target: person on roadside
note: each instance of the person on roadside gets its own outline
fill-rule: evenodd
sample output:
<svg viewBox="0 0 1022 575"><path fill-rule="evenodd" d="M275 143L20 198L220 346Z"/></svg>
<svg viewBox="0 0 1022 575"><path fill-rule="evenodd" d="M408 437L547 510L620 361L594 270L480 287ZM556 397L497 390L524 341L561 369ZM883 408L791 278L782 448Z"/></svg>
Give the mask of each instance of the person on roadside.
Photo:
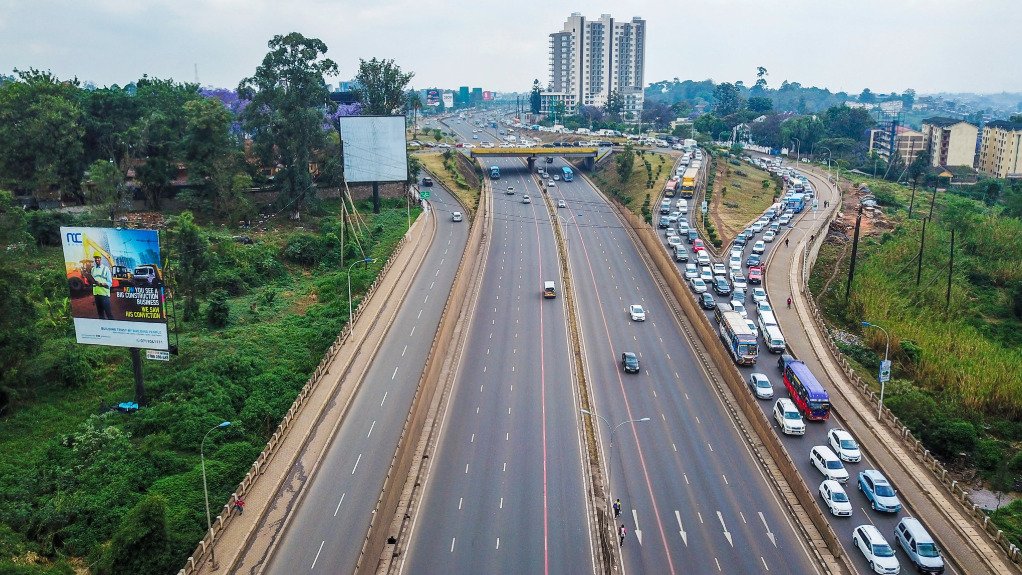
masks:
<svg viewBox="0 0 1022 575"><path fill-rule="evenodd" d="M613 506L614 514L615 518L619 517L621 512L621 503L620 499L618 499L614 502Z"/></svg>
<svg viewBox="0 0 1022 575"><path fill-rule="evenodd" d="M793 298L789 297L787 299L787 306L790 310L792 303L792 299Z"/></svg>
<svg viewBox="0 0 1022 575"><path fill-rule="evenodd" d="M789 245L789 240L787 237L785 240L785 247L788 247Z"/></svg>
<svg viewBox="0 0 1022 575"><path fill-rule="evenodd" d="M627 534L627 530L624 524L621 524L619 528L620 543L618 544L623 547L623 543Z"/></svg>
<svg viewBox="0 0 1022 575"><path fill-rule="evenodd" d="M240 498L235 499L234 508L238 513L239 515L243 514L245 503L244 499Z"/></svg>

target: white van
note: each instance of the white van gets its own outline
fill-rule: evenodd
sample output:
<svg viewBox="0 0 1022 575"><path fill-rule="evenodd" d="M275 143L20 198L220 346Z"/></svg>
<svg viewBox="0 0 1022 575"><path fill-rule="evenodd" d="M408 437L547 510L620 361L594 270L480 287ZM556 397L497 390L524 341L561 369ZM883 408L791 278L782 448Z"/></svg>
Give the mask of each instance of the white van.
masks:
<svg viewBox="0 0 1022 575"><path fill-rule="evenodd" d="M774 316L773 312L767 311L760 311L758 314L758 321L761 332L765 334L768 327L775 327L778 325Z"/></svg>
<svg viewBox="0 0 1022 575"><path fill-rule="evenodd" d="M778 326L774 325L767 325L762 331L765 344L768 350L773 353L781 353L785 351L786 345L782 334ZM770 313L772 316L772 312L760 312L763 313Z"/></svg>
<svg viewBox="0 0 1022 575"><path fill-rule="evenodd" d="M920 572L933 573L943 573L945 565L938 548L931 537L916 518L904 517L895 528L895 537L900 545L906 552L910 561L915 565Z"/></svg>
<svg viewBox="0 0 1022 575"><path fill-rule="evenodd" d="M797 408L793 402L787 398L781 398L776 401L773 411L774 418L784 434L789 435L805 435L805 425Z"/></svg>
<svg viewBox="0 0 1022 575"><path fill-rule="evenodd" d="M687 213L688 209L687 200L685 199L678 199L675 204L677 210L683 214Z"/></svg>

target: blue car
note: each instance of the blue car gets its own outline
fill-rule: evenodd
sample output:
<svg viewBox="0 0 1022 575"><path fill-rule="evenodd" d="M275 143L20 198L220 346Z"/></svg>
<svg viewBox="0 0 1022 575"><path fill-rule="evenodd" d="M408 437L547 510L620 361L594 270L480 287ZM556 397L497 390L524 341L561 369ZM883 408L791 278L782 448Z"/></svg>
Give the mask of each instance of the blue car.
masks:
<svg viewBox="0 0 1022 575"><path fill-rule="evenodd" d="M761 263L761 259L762 259L760 254L751 254L746 260L746 266L750 267L759 266Z"/></svg>
<svg viewBox="0 0 1022 575"><path fill-rule="evenodd" d="M899 512L902 507L894 489L881 472L877 470L870 469L858 473L858 487L870 501L872 509L876 511L895 513Z"/></svg>

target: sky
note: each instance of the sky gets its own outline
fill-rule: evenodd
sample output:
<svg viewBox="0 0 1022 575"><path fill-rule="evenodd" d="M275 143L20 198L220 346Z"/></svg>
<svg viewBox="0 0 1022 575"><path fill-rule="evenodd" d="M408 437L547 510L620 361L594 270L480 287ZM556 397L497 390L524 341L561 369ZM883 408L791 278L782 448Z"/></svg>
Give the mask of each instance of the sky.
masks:
<svg viewBox="0 0 1022 575"><path fill-rule="evenodd" d="M767 68L769 85L776 87L784 80L858 94L865 87L884 93L912 88L921 94L940 92L1022 92L1022 0L595 0L573 3L556 0L473 1L419 0L0 0L0 74L31 67L102 86L132 82L143 75L192 82L197 78L203 86L235 88L241 79L252 75L266 53L269 39L294 31L324 41L341 74L326 81L334 83L354 77L360 58L392 58L403 70L415 72L412 87L456 88L463 85L497 91L528 91L534 78L547 83L548 34L562 29L566 17L575 11L594 19L605 13L626 21L637 15L647 20L646 84L674 78L754 83L757 65Z"/></svg>

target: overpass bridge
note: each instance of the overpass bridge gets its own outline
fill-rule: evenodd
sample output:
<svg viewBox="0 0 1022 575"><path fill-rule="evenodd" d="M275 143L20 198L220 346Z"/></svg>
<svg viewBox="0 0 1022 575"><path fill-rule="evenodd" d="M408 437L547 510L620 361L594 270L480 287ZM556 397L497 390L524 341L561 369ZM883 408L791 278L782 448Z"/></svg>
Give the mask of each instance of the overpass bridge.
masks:
<svg viewBox="0 0 1022 575"><path fill-rule="evenodd" d="M600 148L592 147L495 147L493 148L475 148L471 150L471 157L478 158L519 157L526 158L529 169L534 169L535 160L539 157L585 158L585 168L591 171L600 152Z"/></svg>

